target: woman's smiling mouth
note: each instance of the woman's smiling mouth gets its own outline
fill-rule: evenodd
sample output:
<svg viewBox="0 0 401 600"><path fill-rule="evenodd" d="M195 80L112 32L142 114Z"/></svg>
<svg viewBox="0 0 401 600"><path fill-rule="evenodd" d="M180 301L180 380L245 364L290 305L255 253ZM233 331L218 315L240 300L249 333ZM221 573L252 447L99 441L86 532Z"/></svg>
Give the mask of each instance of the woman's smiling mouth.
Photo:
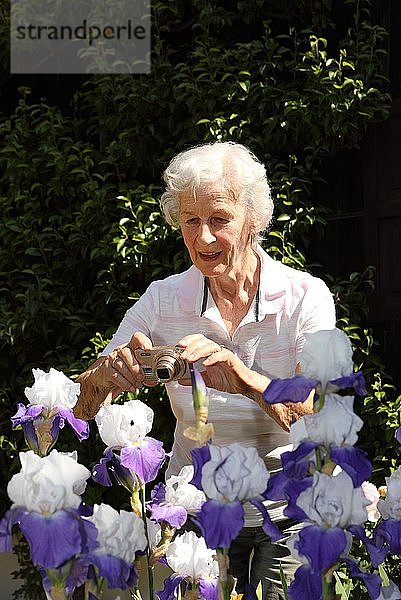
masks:
<svg viewBox="0 0 401 600"><path fill-rule="evenodd" d="M221 255L221 251L217 252L209 252L207 253L203 252L199 252L199 256L203 259L201 260L212 261L214 260Z"/></svg>

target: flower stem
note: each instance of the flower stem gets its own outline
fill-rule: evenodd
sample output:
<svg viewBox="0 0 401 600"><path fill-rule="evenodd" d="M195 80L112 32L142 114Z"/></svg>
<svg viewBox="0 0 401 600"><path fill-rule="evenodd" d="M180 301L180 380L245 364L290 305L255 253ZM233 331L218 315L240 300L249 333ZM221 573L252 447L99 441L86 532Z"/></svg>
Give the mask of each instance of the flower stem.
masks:
<svg viewBox="0 0 401 600"><path fill-rule="evenodd" d="M132 510L135 514L141 518L143 518L143 507L141 504L141 496L140 492L142 488L138 485L139 486L135 486L132 492L130 500ZM145 523L145 529L146 527L146 521Z"/></svg>
<svg viewBox="0 0 401 600"><path fill-rule="evenodd" d="M325 402L325 394L321 393L317 402L315 402L314 411L316 413L320 411L323 407ZM316 448L315 452L316 466L319 472L322 468L322 456L319 448Z"/></svg>
<svg viewBox="0 0 401 600"><path fill-rule="evenodd" d="M228 548L218 548L216 551L216 558L218 563L219 569L218 594L219 600L230 600L231 593L233 588L233 584L234 582L232 576L228 574L229 560L228 552Z"/></svg>
<svg viewBox="0 0 401 600"><path fill-rule="evenodd" d="M147 541L146 555L147 565L148 582L149 600L154 600L154 571L153 567L150 562L151 552L150 542L148 532L146 516L145 503L145 486L142 486L140 490L140 494L142 513L142 519L144 523L145 534Z"/></svg>
<svg viewBox="0 0 401 600"><path fill-rule="evenodd" d="M328 579L327 575L323 574L322 577L322 600L334 600L335 598L333 584L333 580L332 578Z"/></svg>

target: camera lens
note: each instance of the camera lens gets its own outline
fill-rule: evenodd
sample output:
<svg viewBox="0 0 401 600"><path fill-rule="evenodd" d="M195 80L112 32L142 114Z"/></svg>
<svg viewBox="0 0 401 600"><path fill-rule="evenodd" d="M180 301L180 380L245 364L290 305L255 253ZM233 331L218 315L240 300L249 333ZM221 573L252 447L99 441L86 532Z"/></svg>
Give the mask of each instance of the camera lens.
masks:
<svg viewBox="0 0 401 600"><path fill-rule="evenodd" d="M174 347L165 347L155 357L153 364L154 371L160 382L165 383L175 380L178 380L185 372L186 363L180 358L181 350Z"/></svg>
<svg viewBox="0 0 401 600"><path fill-rule="evenodd" d="M170 370L164 367L160 368L158 368L157 367L156 372L158 379L162 382L166 382L171 380L171 374Z"/></svg>

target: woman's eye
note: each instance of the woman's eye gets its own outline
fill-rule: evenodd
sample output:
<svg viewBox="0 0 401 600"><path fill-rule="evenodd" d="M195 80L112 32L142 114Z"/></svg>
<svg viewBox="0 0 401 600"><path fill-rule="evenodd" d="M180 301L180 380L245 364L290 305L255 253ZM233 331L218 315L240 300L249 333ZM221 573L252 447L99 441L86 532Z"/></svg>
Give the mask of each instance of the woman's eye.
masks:
<svg viewBox="0 0 401 600"><path fill-rule="evenodd" d="M187 219L185 222L186 225L196 225L198 223L198 219L196 218L189 218L191 219Z"/></svg>
<svg viewBox="0 0 401 600"><path fill-rule="evenodd" d="M213 217L211 222L217 225L224 225L229 221L225 218L221 217Z"/></svg>

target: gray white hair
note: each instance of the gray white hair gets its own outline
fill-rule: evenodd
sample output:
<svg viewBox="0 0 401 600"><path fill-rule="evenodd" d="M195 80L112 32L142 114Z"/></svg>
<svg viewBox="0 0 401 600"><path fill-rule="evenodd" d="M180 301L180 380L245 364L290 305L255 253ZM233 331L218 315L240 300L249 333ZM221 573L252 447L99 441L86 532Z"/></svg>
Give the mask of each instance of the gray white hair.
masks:
<svg viewBox="0 0 401 600"><path fill-rule="evenodd" d="M262 237L261 233L269 226L273 211L273 205L270 186L268 182L265 167L248 148L240 144L232 142L215 142L194 147L180 153L173 158L163 174L166 189L161 198L161 206L165 217L168 223L173 226L179 226L179 195L185 192L192 192L196 201L196 190L201 186L214 183L219 183L232 194L235 199L246 206L255 230L255 240L259 241Z"/></svg>

